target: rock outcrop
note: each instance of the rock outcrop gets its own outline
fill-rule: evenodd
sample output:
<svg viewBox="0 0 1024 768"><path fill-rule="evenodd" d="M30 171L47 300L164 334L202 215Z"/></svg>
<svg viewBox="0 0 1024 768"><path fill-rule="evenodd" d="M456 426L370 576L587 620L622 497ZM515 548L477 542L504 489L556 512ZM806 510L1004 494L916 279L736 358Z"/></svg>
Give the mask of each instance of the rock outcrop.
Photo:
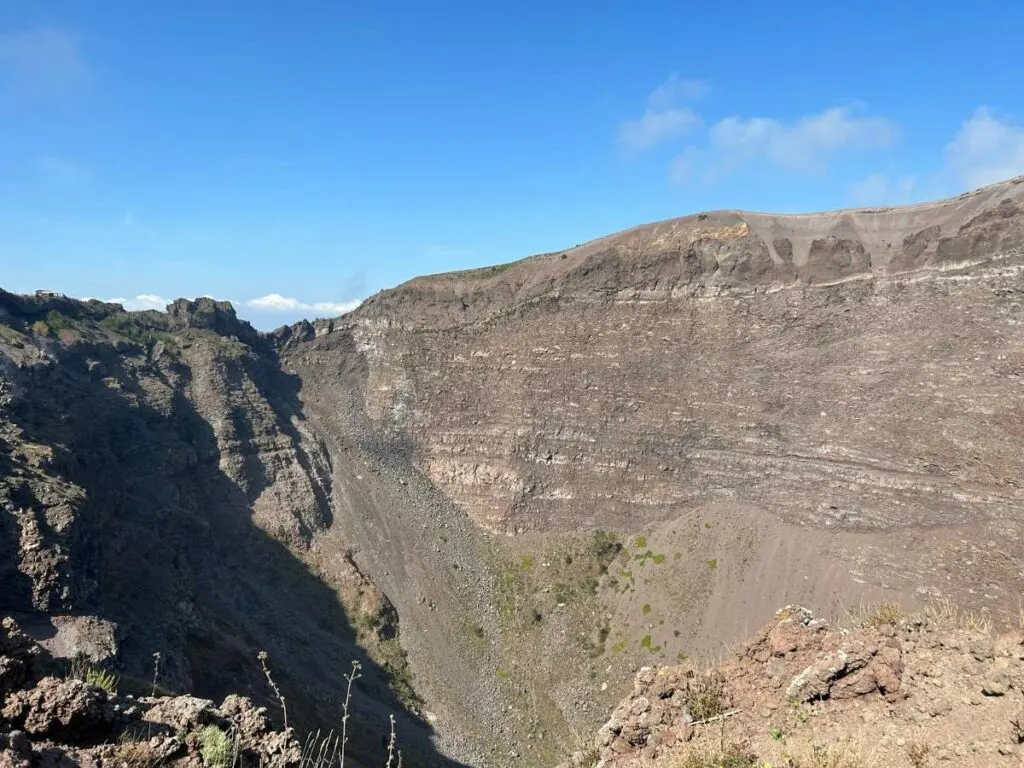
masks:
<svg viewBox="0 0 1024 768"><path fill-rule="evenodd" d="M758 635L708 671L690 665L642 668L636 676L632 693L620 703L588 749L575 753L567 765L627 766L642 765L718 765L731 754L737 766L878 765L913 766L949 763L963 767L1024 765L1024 744L1017 723L1024 700L1024 629L1000 636L968 615L945 611L905 617L886 605L859 617L853 626L837 629L800 607L787 607ZM806 762L806 756L818 754L819 762Z"/></svg>
<svg viewBox="0 0 1024 768"><path fill-rule="evenodd" d="M229 695L218 708L212 701L188 696L125 696L72 677L39 676L43 668L37 664L15 684L8 676L0 687L0 767L9 768L43 765L66 766L130 766L163 765L188 767L235 764L275 767L298 766L323 744L309 742L305 752L292 731L275 731L265 709L244 697ZM25 637L10 618L5 618L0 633L0 669L11 669L24 664L27 656L38 662L45 653ZM361 765L357 756L351 762Z"/></svg>

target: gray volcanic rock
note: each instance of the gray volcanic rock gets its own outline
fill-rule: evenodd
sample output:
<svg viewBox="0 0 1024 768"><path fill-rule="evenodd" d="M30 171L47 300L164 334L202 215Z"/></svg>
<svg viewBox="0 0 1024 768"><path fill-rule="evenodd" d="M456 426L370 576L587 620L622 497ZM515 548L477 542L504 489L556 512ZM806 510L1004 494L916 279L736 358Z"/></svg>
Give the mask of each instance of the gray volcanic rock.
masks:
<svg viewBox="0 0 1024 768"><path fill-rule="evenodd" d="M638 228L559 254L535 257L498 271L488 270L418 279L366 301L337 332L351 334L368 361L366 411L382 432L400 432L410 443L417 465L483 526L509 532L576 525L611 525L617 520L656 522L675 515L678 505L700 503L723 492L801 525L865 530L1013 519L1020 504L1018 415L1020 271L1024 257L1024 180L1018 179L945 202L906 208L783 217L733 212L704 214Z"/></svg>
<svg viewBox="0 0 1024 768"><path fill-rule="evenodd" d="M11 618L5 617L0 624L0 699L10 691L20 688L25 682L38 676L41 653L39 648L21 630Z"/></svg>
<svg viewBox="0 0 1024 768"><path fill-rule="evenodd" d="M255 654L267 650L293 718L302 728L335 726L351 660L364 664L354 703L362 724L354 732L366 754L382 755L379 726L395 710L410 762L446 763L452 756L485 765L554 764L573 733L595 728L643 662L714 654L790 601L830 610L881 592L911 602L940 598L971 605L994 621L1016 620L1024 544L1021 383L1024 372L1024 179L1016 179L934 204L789 216L723 210L650 224L562 251L492 268L416 279L371 298L350 314L258 335L226 302L178 300L165 312L126 313L117 305L0 293L0 602L59 655L92 648L133 678L149 680L156 651L164 684L212 701L237 691L276 708ZM898 661L885 656L844 677L889 694Z"/></svg>
<svg viewBox="0 0 1024 768"><path fill-rule="evenodd" d="M167 311L172 327L204 329L212 331L222 336L234 336L250 344L258 340L258 334L248 323L239 320L231 303L226 301L218 301L204 296L194 300L178 299L168 305Z"/></svg>

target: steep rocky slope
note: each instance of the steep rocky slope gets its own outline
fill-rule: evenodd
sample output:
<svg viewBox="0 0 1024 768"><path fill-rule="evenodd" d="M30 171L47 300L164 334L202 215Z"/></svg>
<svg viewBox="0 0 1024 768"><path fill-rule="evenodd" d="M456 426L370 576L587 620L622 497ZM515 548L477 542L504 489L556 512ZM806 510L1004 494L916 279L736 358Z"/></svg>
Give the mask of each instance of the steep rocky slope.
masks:
<svg viewBox="0 0 1024 768"><path fill-rule="evenodd" d="M117 306L0 294L0 477L0 605L57 654L85 647L131 675L143 677L154 650L168 655L168 681L214 699L235 691L267 701L254 652L267 649L305 726L334 723L350 658L364 661L363 721L381 724L392 710L426 762L457 758L482 765L553 764L603 720L642 663L716 655L769 618L777 605L800 602L835 616L845 604L886 594L909 603L941 597L972 605L998 623L1016 619L1021 572L1024 336L1024 178L930 205L797 216L715 212L649 225L574 248L484 270L420 278L371 298L348 316L256 334L223 303L181 301L164 313L124 313Z"/></svg>
<svg viewBox="0 0 1024 768"><path fill-rule="evenodd" d="M264 701L270 695L255 655L266 650L280 670L281 684L297 723L335 723L350 660L362 661L365 671L356 705L364 723L356 731L358 749L379 753L379 730L391 712L402 715L410 744L430 749L397 637L397 617L390 602L358 569L344 546L331 538L329 455L305 426L294 395L299 384L281 373L269 346L225 304L178 301L168 313L130 317L116 306L3 295L3 378L0 382L0 610L16 613L24 626L59 656L82 651L128 675L147 680L152 674L152 653L161 653L161 681L171 689L219 698L233 691Z"/></svg>

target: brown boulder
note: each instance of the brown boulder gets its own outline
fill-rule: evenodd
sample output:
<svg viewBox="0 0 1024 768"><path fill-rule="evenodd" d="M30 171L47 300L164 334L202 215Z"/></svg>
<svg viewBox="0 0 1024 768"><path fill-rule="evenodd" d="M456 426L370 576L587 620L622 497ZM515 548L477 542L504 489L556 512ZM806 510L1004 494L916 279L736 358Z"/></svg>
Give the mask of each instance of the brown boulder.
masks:
<svg viewBox="0 0 1024 768"><path fill-rule="evenodd" d="M879 692L888 700L893 701L899 697L903 670L902 652L899 648L882 644L882 637L875 635L847 638L840 647L824 652L815 662L792 679L788 691L789 697L805 702L823 699L850 699Z"/></svg>
<svg viewBox="0 0 1024 768"><path fill-rule="evenodd" d="M142 699L143 703L153 704L142 717L144 722L167 726L178 732L187 732L208 724L224 725L223 719L217 711L211 700L185 695L173 697L155 699Z"/></svg>
<svg viewBox="0 0 1024 768"><path fill-rule="evenodd" d="M106 692L101 689L89 686L78 680L63 680L50 677L40 680L34 688L24 691L15 691L8 696L0 715L5 721L29 734L71 744L88 743L98 743L109 734L115 715Z"/></svg>

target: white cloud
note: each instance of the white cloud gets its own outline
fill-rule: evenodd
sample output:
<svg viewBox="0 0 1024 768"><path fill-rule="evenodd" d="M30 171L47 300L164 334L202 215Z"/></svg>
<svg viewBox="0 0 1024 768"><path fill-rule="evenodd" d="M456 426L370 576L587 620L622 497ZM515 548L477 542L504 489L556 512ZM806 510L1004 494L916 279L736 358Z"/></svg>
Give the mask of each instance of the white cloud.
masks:
<svg viewBox="0 0 1024 768"><path fill-rule="evenodd" d="M947 167L961 185L972 188L1007 179L1024 173L1024 127L995 117L987 107L982 106L977 109L972 117L963 123L945 151Z"/></svg>
<svg viewBox="0 0 1024 768"><path fill-rule="evenodd" d="M131 298L117 297L119 298L102 299L106 302L120 304L128 311L150 310L156 310L163 311L172 301L155 294L141 294Z"/></svg>
<svg viewBox="0 0 1024 768"><path fill-rule="evenodd" d="M910 197L916 185L916 179L912 176L905 176L894 178L882 173L873 173L851 185L849 195L853 203L860 206L883 206L898 205L910 202Z"/></svg>
<svg viewBox="0 0 1024 768"><path fill-rule="evenodd" d="M642 151L650 148L665 140L683 135L692 128L700 123L700 119L692 110L685 108L671 108L666 110L656 111L647 110L641 118L623 123L620 127L619 139L621 143L629 149L636 151Z"/></svg>
<svg viewBox="0 0 1024 768"><path fill-rule="evenodd" d="M658 86L648 97L648 107L653 110L664 109L676 105L681 102L702 98L709 89L707 84L703 81L695 79L683 79L676 73L672 73L665 82Z"/></svg>
<svg viewBox="0 0 1024 768"><path fill-rule="evenodd" d="M91 175L89 170L78 164L52 156L43 158L39 162L38 167L40 172L51 181L57 184L68 186L73 186L87 181Z"/></svg>
<svg viewBox="0 0 1024 768"><path fill-rule="evenodd" d="M701 122L700 117L691 109L679 103L697 98L705 93L707 88L703 82L695 80L684 80L674 73L648 96L645 111L641 117L623 122L619 127L619 142L628 149L637 152L649 149L664 141L684 135Z"/></svg>
<svg viewBox="0 0 1024 768"><path fill-rule="evenodd" d="M829 160L839 152L878 149L892 145L898 136L896 126L886 118L874 116L857 116L850 107L837 107L787 123L776 119L760 117L748 118L730 117L722 120L710 129L711 151L716 155L715 166L718 171L727 171L754 160L765 160L785 170L803 173L820 173L826 171Z"/></svg>
<svg viewBox="0 0 1024 768"><path fill-rule="evenodd" d="M700 134L707 144L699 149L696 144L686 148L673 159L669 168L669 179L676 184L686 183L699 175L712 179L756 161L764 162L787 171L806 174L820 174L826 171L831 160L841 153L882 149L894 144L898 135L897 125L884 117L860 114L850 105L828 109L792 120L783 120L772 117L725 117ZM638 118L620 123L618 130L619 143L629 150L640 152L692 132L704 123L703 118L687 104L704 95L709 88L703 81L684 79L675 72L647 96L645 112Z"/></svg>
<svg viewBox="0 0 1024 768"><path fill-rule="evenodd" d="M45 100L66 96L80 89L88 81L89 71L75 38L66 32L58 29L45 28L0 34L0 96L4 92L19 99Z"/></svg>
<svg viewBox="0 0 1024 768"><path fill-rule="evenodd" d="M323 312L338 315L351 311L361 304L362 300L355 300L347 302L319 302L307 303L291 297L286 297L278 293L272 293L265 296L247 301L245 305L251 308L265 311L278 312L293 312L310 311Z"/></svg>

